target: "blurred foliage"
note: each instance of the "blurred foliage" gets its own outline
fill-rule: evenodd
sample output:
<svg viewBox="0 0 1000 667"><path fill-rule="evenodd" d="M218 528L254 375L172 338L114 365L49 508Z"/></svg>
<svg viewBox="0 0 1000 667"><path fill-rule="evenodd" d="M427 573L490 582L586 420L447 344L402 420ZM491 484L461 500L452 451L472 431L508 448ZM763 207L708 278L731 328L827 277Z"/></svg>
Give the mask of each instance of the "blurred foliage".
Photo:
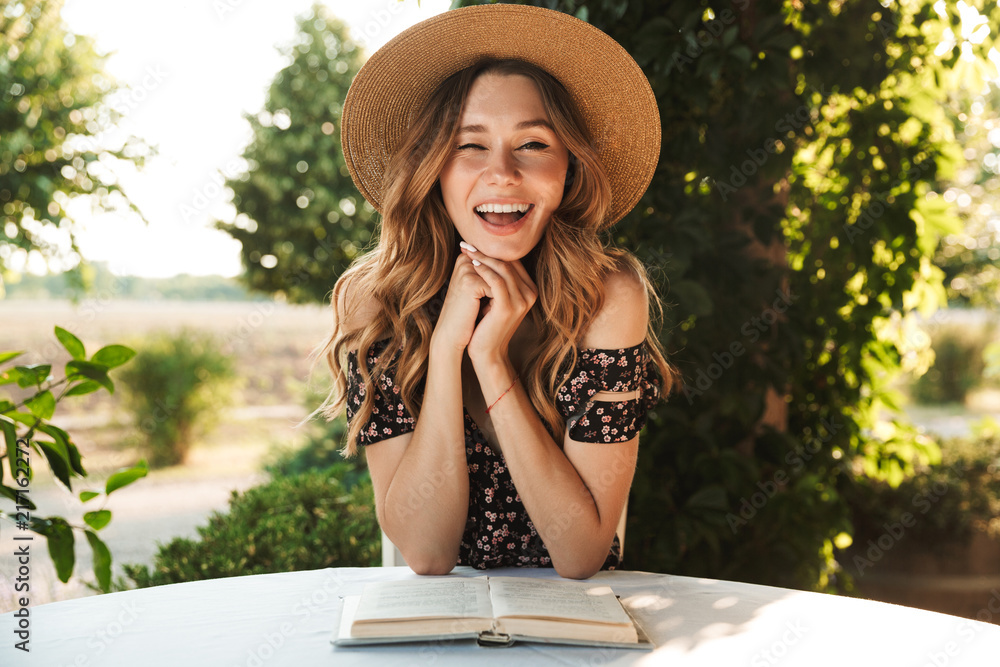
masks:
<svg viewBox="0 0 1000 667"><path fill-rule="evenodd" d="M295 43L283 51L290 64L278 73L270 87L264 109L255 115L245 115L254 137L242 156L249 165L247 173L225 183L234 192L235 219L217 224L241 243L246 282L252 289L281 295L295 303L323 301L337 278L370 241L373 210L355 190L340 147L340 115L349 85L364 60L360 47L349 39L346 28L319 3L297 21L299 31Z"/></svg>
<svg viewBox="0 0 1000 667"><path fill-rule="evenodd" d="M370 478L364 478L350 488L344 486L340 477L350 467L346 465L279 478L241 493L233 492L228 513L214 512L207 525L198 528L200 540L178 538L159 548L152 567L144 565L125 565L123 569L138 587L143 587L214 578L337 567L362 567L379 565L381 549L381 535L372 509L374 501Z"/></svg>
<svg viewBox="0 0 1000 667"><path fill-rule="evenodd" d="M62 0L5 0L0 5L0 218L0 298L3 292L3 283L17 280L22 266L30 259L57 260L54 268L74 268L71 278L82 288L88 278L79 261L72 222L64 210L75 195L90 195L95 205L105 209L125 206L141 215L121 190L110 165L121 159L140 167L153 151L136 137L118 137L113 129L129 99L120 95L116 106L114 96L122 90L102 70L104 57L97 55L91 38L66 32L61 19Z"/></svg>
<svg viewBox="0 0 1000 667"><path fill-rule="evenodd" d="M218 275L200 276L181 274L168 278L148 278L136 276L119 276L112 273L105 262L93 262L88 264L91 277L90 281L89 298L105 301L114 300L134 300L233 301L266 300L261 294L253 295L235 278L226 278ZM6 300L21 300L70 299L78 295L77 285L64 273L39 276L27 273L17 282L7 285Z"/></svg>
<svg viewBox="0 0 1000 667"><path fill-rule="evenodd" d="M219 344L211 334L183 329L178 332L154 334L136 346L138 351L135 361L121 374L121 380L128 389L127 397L142 446L148 453L150 465L156 467L173 465L183 462L198 428L203 432L211 427L222 409L232 402L236 378L233 359L222 351Z"/></svg>
<svg viewBox="0 0 1000 667"><path fill-rule="evenodd" d="M339 466L341 483L348 489L369 476L363 449L360 455L347 460L341 455L342 443L347 432L345 415L342 415L336 419L328 422L321 420L311 420L305 424L305 439L301 445L282 448L272 457L272 461L265 466L266 471L275 477L281 476L286 477L313 471L325 470L334 466ZM307 408L315 408L322 400L322 396L313 395L308 398Z"/></svg>
<svg viewBox="0 0 1000 667"><path fill-rule="evenodd" d="M57 481L72 493L72 479L88 480L81 453L68 432L50 422L60 401L68 397L84 395L103 389L114 393L114 383L109 374L111 370L129 362L135 354L130 348L115 344L103 347L88 358L83 342L72 333L56 325L54 331L57 339L70 356L64 367L64 377L58 380L53 376L51 363L17 365L0 372L0 386L7 385L0 403L0 430L3 436L3 449L0 453L0 521L10 522L19 531L32 531L44 537L59 580L67 583L75 568L75 531L83 533L92 550L96 589L106 592L110 591L112 554L97 533L111 522L112 513L102 505L83 514L83 525L71 524L65 517L57 515L42 516L33 500L32 483L44 460ZM148 474L145 460L136 465L116 471L104 482L104 502L110 494ZM0 367L8 365L24 353L14 351L0 351ZM101 492L87 490L79 493L80 503L86 503L101 496Z"/></svg>
<svg viewBox="0 0 1000 667"><path fill-rule="evenodd" d="M941 197L955 207L963 224L961 228L945 236L935 255L935 263L945 271L945 282L950 299L969 305L995 309L1000 303L1000 88L995 84L978 93L972 91L960 96L951 96L947 109L955 133L962 146L966 162L946 185Z"/></svg>
<svg viewBox="0 0 1000 667"><path fill-rule="evenodd" d="M980 426L979 433L971 437L950 439L941 444L942 457L940 463L922 468L919 474L894 487L882 481L861 477L845 489L845 497L850 507L855 528L854 549L863 553L870 539L875 542L887 531L886 526L912 524L906 527L906 552L929 553L951 549L954 545L967 543L975 530L1000 539L1000 428L997 423L987 421ZM908 512L913 520L903 521Z"/></svg>
<svg viewBox="0 0 1000 667"><path fill-rule="evenodd" d="M985 367L985 352L988 346L996 337L996 329L990 321L978 324L958 321L940 324L932 328L930 333L934 355L934 360L930 368L911 385L912 396L916 401L927 404L948 403L963 403L971 390L983 384Z"/></svg>

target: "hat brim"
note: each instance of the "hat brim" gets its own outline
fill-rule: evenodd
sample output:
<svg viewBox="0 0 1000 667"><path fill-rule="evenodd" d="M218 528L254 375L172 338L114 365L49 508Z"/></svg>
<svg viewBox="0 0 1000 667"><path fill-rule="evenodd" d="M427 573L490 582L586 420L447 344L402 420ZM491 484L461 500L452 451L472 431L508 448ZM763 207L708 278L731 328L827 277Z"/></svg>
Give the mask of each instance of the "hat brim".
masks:
<svg viewBox="0 0 1000 667"><path fill-rule="evenodd" d="M383 176L413 114L424 106L434 90L451 75L486 58L524 60L540 67L563 83L581 112L610 182L613 200L604 225L613 225L634 207L651 182L659 156L661 135L657 103L645 75L625 49L598 28L567 14L534 6L497 4L468 7L445 12L404 30L372 55L354 78L345 101L342 118L341 140L347 166L359 191L375 209L381 211Z"/></svg>

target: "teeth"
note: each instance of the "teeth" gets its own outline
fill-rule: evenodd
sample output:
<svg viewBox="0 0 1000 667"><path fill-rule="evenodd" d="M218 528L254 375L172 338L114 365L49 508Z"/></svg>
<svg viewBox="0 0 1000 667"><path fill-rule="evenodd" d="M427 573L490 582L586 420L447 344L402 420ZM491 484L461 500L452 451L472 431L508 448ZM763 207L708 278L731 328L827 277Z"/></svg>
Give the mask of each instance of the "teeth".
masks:
<svg viewBox="0 0 1000 667"><path fill-rule="evenodd" d="M505 213L518 212L523 213L527 211L531 204L522 203L514 204L492 204L488 203L475 207L475 211L482 213L490 212L497 213Z"/></svg>

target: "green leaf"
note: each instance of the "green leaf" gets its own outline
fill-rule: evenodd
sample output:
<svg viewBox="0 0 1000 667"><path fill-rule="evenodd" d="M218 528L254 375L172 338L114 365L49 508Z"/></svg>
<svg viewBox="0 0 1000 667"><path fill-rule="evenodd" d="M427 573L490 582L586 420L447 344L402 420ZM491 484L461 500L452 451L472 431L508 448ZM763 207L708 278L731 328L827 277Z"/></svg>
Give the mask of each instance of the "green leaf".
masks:
<svg viewBox="0 0 1000 667"><path fill-rule="evenodd" d="M19 387L26 388L33 385L38 386L49 377L51 370L51 364L44 364L40 365L16 366L12 371L17 373L16 381Z"/></svg>
<svg viewBox="0 0 1000 667"><path fill-rule="evenodd" d="M43 533L47 538L49 552L57 571L58 578L64 583L68 582L72 574L75 565L74 542L74 535L72 529L62 517L54 517L48 520L48 524Z"/></svg>
<svg viewBox="0 0 1000 667"><path fill-rule="evenodd" d="M20 379L21 375L20 371L16 368L14 368L3 372L4 373L0 373L0 385L10 384L11 383L16 382Z"/></svg>
<svg viewBox="0 0 1000 667"><path fill-rule="evenodd" d="M91 359L91 362L103 365L109 368L113 368L122 365L134 357L136 353L132 349L122 345L110 345L102 348L95 353Z"/></svg>
<svg viewBox="0 0 1000 667"><path fill-rule="evenodd" d="M66 364L66 374L68 378L74 375L80 375L96 382L108 390L112 395L114 392L114 385L108 376L107 369L105 366L87 361L78 361L74 360Z"/></svg>
<svg viewBox="0 0 1000 667"><path fill-rule="evenodd" d="M19 489L16 487L8 487L0 484L0 496L7 497L16 504L21 504L26 506L30 510L35 510L36 508L35 504L30 499L30 497L24 495L18 496Z"/></svg>
<svg viewBox="0 0 1000 667"><path fill-rule="evenodd" d="M12 412L9 411L4 413L6 417L16 422L19 422L31 428L35 428L39 422L39 418L29 412L24 412L20 411Z"/></svg>
<svg viewBox="0 0 1000 667"><path fill-rule="evenodd" d="M55 411L56 402L50 390L45 390L25 402L26 407L36 416L44 420L50 419Z"/></svg>
<svg viewBox="0 0 1000 667"><path fill-rule="evenodd" d="M16 352L6 352L0 353L0 364L5 363L23 354L23 351L18 351Z"/></svg>
<svg viewBox="0 0 1000 667"><path fill-rule="evenodd" d="M64 395L66 396L83 395L91 393L102 388L101 384L92 380L84 380L72 386Z"/></svg>
<svg viewBox="0 0 1000 667"><path fill-rule="evenodd" d="M16 464L17 454L17 436L15 423L5 418L0 417L0 430L3 431L6 449L10 465L10 472L16 477L17 468ZM0 467L2 467L2 460L0 460Z"/></svg>
<svg viewBox="0 0 1000 667"><path fill-rule="evenodd" d="M88 525L95 530L99 530L106 526L110 521L112 517L111 511L104 509L85 513L83 518Z"/></svg>
<svg viewBox="0 0 1000 667"><path fill-rule="evenodd" d="M111 580L111 569L112 559L110 551L103 541L92 531L86 529L85 533L93 553L93 569L100 588L105 593L110 592Z"/></svg>
<svg viewBox="0 0 1000 667"><path fill-rule="evenodd" d="M35 441L35 445L40 448L56 478L71 490L69 457L64 448L59 448L57 444L41 441Z"/></svg>
<svg viewBox="0 0 1000 667"><path fill-rule="evenodd" d="M84 344L73 334L57 325L54 330L56 336L65 349L69 352L73 359L81 360L86 359Z"/></svg>
<svg viewBox="0 0 1000 667"><path fill-rule="evenodd" d="M81 502L86 502L100 495L100 492L88 491L82 491L79 495Z"/></svg>
<svg viewBox="0 0 1000 667"><path fill-rule="evenodd" d="M61 451L65 451L65 455L70 465L70 470L81 476L85 476L87 474L82 465L82 458L76 446L70 441L70 437L68 433L59 427L46 423L38 423L37 430L51 436L59 446Z"/></svg>
<svg viewBox="0 0 1000 667"><path fill-rule="evenodd" d="M722 511L728 508L725 489L718 485L709 485L700 489L690 496L685 503L685 507L692 508L711 509Z"/></svg>
<svg viewBox="0 0 1000 667"><path fill-rule="evenodd" d="M130 484L140 478L145 477L148 473L148 467L144 458L137 465L130 468L122 469L112 474L107 480L105 493L109 495L114 491Z"/></svg>

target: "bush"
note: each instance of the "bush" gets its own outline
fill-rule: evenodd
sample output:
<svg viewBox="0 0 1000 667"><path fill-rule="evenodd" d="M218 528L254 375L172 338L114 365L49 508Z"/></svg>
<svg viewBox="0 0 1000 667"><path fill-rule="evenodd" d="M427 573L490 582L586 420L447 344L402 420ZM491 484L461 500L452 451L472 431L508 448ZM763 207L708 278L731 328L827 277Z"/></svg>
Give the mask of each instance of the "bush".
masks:
<svg viewBox="0 0 1000 667"><path fill-rule="evenodd" d="M138 345L139 351L133 363L122 372L121 379L128 389L128 401L151 465L162 466L180 463L184 460L196 429L208 429L220 410L231 402L235 373L232 359L221 352L214 337L183 329L177 334L158 334Z"/></svg>
<svg viewBox="0 0 1000 667"><path fill-rule="evenodd" d="M273 476L291 476L311 471L324 470L333 466L339 466L341 483L349 490L368 475L363 447L358 456L346 460L340 453L346 434L346 421L343 414L335 420L328 422L320 419L309 422L305 444L299 447L282 449L273 456L272 461L264 467Z"/></svg>
<svg viewBox="0 0 1000 667"><path fill-rule="evenodd" d="M993 335L993 326L981 326L959 323L936 327L931 333L932 345L936 358L929 370L917 379L912 388L913 398L920 403L933 403L964 402L969 392L982 383L985 367L984 352Z"/></svg>
<svg viewBox="0 0 1000 667"><path fill-rule="evenodd" d="M911 523L906 536L911 549L931 551L968 540L974 531L986 532L994 537L1000 537L1000 432L995 423L986 422L976 437L952 439L941 444L942 456L940 463L924 469L895 488L886 483L864 478L857 479L845 493L852 514L855 531L854 542L859 547L885 533L887 525ZM902 521L907 512L916 520Z"/></svg>
<svg viewBox="0 0 1000 667"><path fill-rule="evenodd" d="M381 535L373 512L374 502L370 479L366 477L348 491L340 480L344 466L335 466L326 470L276 479L240 494L233 492L228 513L213 513L207 526L199 527L200 540L179 538L159 547L152 569L144 565L124 565L125 574L139 587L235 576L347 566L374 566L380 563Z"/></svg>

